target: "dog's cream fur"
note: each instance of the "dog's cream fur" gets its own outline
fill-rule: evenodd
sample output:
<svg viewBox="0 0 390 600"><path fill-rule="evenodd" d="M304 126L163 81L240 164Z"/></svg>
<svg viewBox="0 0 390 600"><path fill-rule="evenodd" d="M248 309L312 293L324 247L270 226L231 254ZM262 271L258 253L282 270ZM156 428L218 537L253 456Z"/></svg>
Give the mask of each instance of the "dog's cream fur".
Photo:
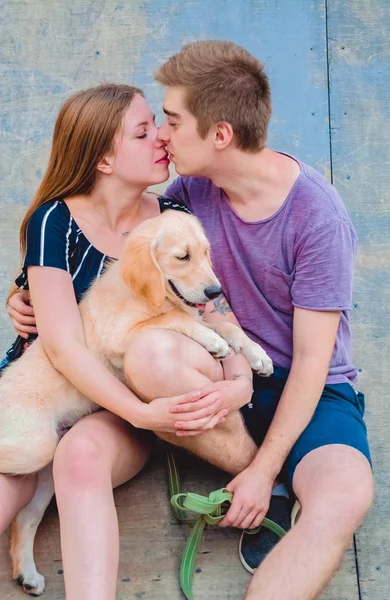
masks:
<svg viewBox="0 0 390 600"><path fill-rule="evenodd" d="M211 286L218 290L220 284L212 270L209 254L209 244L199 222L195 217L176 211L168 211L157 217L146 221L132 231L120 260L110 265L100 279L95 282L79 305L82 318L87 346L118 378L125 382L123 367L126 348L133 334L143 329L154 327L170 329L182 333L198 342L217 358L223 358L228 354L230 345L235 352L242 352L256 372L267 375L272 372L272 362L263 350L246 336L241 329L232 324L210 325L201 322L196 305L210 301L205 292ZM26 590L39 595L44 589L44 580L36 571L32 555L32 544L36 529L53 492L49 471L59 439L59 430L98 408L95 404L85 397L53 367L38 337L19 360L9 366L0 380L0 472L6 474L25 474L40 471L37 492L30 504L19 514L15 522L12 546L15 578L19 577Z"/></svg>

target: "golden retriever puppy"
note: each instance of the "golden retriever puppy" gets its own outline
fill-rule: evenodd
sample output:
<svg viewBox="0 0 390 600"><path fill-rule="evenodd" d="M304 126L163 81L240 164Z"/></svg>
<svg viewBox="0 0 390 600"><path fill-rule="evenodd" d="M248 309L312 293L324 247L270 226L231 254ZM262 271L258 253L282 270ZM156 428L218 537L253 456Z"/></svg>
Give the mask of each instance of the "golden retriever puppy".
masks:
<svg viewBox="0 0 390 600"><path fill-rule="evenodd" d="M272 362L263 350L246 336L241 329L232 324L207 326L198 315L198 307L221 294L221 287L212 269L209 254L209 243L198 220L192 216L178 211L168 211L157 217L146 221L130 233L121 258L109 265L103 275L95 281L79 305L88 348L121 380L125 381L123 369L125 351L131 336L136 332L147 327L167 328L185 334L199 343L218 359L228 355L230 345L234 351L243 353L255 371L268 376L272 371ZM15 519L12 546L14 576L28 593L39 594L44 591L44 578L36 572L32 551L35 532L53 493L51 466L62 426L70 426L83 416L97 409L97 405L84 396L60 373L53 367L38 338L27 350L23 356L8 367L0 380L0 472L6 474L26 474L39 471L37 492L29 505Z"/></svg>
<svg viewBox="0 0 390 600"><path fill-rule="evenodd" d="M112 263L100 279L95 282L79 305L84 327L86 343L89 349L122 380L124 355L131 335L140 329L151 327L171 329L186 335L196 341L217 358L224 358L229 353L229 346L245 355L254 371L264 374L272 373L272 363L264 351L233 324L207 325L198 317L198 307L219 296L222 290L212 269L209 254L209 244L199 222L195 217L177 211L168 211L158 217L147 220L135 229L129 237L123 254L119 261ZM58 441L58 431L64 424L70 426L83 416L96 409L96 405L76 390L71 383L52 366L38 338L27 350L21 358L7 368L0 380L0 472L8 474L27 474L40 470L52 461ZM26 448L26 440L32 441Z"/></svg>

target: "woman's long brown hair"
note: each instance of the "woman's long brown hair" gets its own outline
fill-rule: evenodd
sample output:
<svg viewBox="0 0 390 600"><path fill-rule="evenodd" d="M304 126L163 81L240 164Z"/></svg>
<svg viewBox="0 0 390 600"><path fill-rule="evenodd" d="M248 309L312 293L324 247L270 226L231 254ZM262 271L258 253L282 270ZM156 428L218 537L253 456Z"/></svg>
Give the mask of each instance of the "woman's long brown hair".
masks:
<svg viewBox="0 0 390 600"><path fill-rule="evenodd" d="M113 139L121 124L126 110L136 95L144 95L140 89L128 85L104 84L99 86L75 93L63 105L57 118L54 130L52 146L48 167L41 183L23 219L20 230L20 247L22 262L26 251L26 232L29 219L35 210L46 202L80 194L89 194L94 186L97 174L97 165L107 152L112 149ZM13 285L7 298L7 302L19 289Z"/></svg>

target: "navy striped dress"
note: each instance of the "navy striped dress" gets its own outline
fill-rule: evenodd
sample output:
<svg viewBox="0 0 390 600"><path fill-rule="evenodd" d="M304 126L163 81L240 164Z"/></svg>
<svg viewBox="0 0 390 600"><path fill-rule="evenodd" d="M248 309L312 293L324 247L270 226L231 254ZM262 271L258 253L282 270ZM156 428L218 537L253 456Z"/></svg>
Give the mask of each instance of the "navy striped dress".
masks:
<svg viewBox="0 0 390 600"><path fill-rule="evenodd" d="M26 235L26 254L23 264L22 271L15 281L16 285L21 289L28 290L27 267L32 266L56 267L66 271L71 275L77 302L79 302L86 291L94 280L100 276L106 263L112 259L98 250L90 243L74 220L66 203L61 200L53 200L43 204L32 215L28 223ZM0 370L22 354L27 344L31 343L37 336L33 335L27 340L18 336L0 364ZM185 205L161 196L159 202L161 212L171 209L190 212Z"/></svg>

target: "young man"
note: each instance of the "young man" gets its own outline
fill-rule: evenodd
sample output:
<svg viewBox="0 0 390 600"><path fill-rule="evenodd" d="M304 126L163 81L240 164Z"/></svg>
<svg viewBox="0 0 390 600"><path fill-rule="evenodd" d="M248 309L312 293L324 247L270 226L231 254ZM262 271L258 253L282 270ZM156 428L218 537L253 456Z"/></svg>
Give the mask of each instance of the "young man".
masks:
<svg viewBox="0 0 390 600"><path fill-rule="evenodd" d="M256 571L246 596L247 600L307 600L317 598L332 577L372 501L373 484L366 430L363 420L364 398L356 389L357 370L351 361L351 338L348 314L351 304L356 235L340 196L328 181L316 171L292 157L266 148L267 129L271 113L269 82L259 61L239 46L229 42L209 41L189 44L160 67L155 78L167 88L164 109L166 119L159 132L180 177L171 184L165 195L183 203L201 220L210 241L214 268L230 305L242 328L261 344L274 361L275 373L268 379L255 376L252 402L241 410L248 428L260 447L251 464L235 477L228 487L235 493L232 505L221 525L256 526L266 514L275 477L283 470L303 509L296 525L268 555ZM243 534L241 549L244 562L256 569L256 549L248 534ZM217 318L228 319L232 316L223 309Z"/></svg>

